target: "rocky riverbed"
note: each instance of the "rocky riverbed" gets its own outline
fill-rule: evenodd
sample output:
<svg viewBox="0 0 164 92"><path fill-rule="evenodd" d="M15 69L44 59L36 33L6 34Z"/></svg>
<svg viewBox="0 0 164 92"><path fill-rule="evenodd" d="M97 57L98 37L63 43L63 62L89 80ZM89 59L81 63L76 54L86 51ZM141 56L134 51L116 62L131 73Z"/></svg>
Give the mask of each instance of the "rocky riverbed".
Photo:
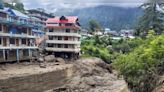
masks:
<svg viewBox="0 0 164 92"><path fill-rule="evenodd" d="M1 65L0 68L0 92L129 92L127 85L123 78L119 77L115 71L113 71L111 65L104 63L101 59L97 58L84 58L77 60L77 61L64 63L63 59L55 59L50 62L45 63L46 67L42 67L37 64L29 63L31 64L25 63L17 64L13 64Z"/></svg>
<svg viewBox="0 0 164 92"><path fill-rule="evenodd" d="M68 79L68 81L62 87L53 89L45 92L129 92L128 88L127 87L126 83L122 78L118 78L116 73L113 70L112 72L112 67L109 65L104 63L101 59L95 58L88 58L84 59L85 58L78 60L75 62L73 64L75 68L74 75L71 79Z"/></svg>

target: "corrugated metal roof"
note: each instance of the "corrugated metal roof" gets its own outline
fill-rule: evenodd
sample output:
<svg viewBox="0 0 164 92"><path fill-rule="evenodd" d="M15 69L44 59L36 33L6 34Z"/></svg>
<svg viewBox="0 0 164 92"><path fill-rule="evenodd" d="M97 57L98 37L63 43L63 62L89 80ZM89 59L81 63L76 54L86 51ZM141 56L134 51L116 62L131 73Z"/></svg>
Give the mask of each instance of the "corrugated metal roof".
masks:
<svg viewBox="0 0 164 92"><path fill-rule="evenodd" d="M23 18L30 18L28 16L16 10L9 8L4 8L4 10L10 14L12 16L17 16Z"/></svg>
<svg viewBox="0 0 164 92"><path fill-rule="evenodd" d="M76 22L78 18L77 16L66 16L64 17L68 20L60 20L61 17L58 16L54 18L50 18L45 22L50 23L64 23L62 22L69 23L76 23Z"/></svg>

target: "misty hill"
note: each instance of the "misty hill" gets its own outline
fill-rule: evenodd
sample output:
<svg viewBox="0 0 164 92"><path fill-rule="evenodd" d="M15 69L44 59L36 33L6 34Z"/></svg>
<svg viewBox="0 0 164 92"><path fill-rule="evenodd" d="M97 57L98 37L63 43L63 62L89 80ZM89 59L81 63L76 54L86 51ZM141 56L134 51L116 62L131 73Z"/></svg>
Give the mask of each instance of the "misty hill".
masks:
<svg viewBox="0 0 164 92"><path fill-rule="evenodd" d="M113 30L128 29L133 28L136 23L138 18L142 15L142 10L138 8L126 8L111 6L98 6L96 7L92 7L79 9L71 10L62 9L57 11L55 14L56 15L69 15L78 16L80 19L80 21L83 27L88 27L88 21L92 19L96 20L100 23L102 27L108 27L112 29Z"/></svg>

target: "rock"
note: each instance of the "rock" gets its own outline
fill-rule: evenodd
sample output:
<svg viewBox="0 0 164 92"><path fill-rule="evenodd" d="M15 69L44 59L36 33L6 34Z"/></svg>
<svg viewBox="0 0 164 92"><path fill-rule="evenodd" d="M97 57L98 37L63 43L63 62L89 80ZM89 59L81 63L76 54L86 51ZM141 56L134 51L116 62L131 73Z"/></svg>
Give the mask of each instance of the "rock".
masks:
<svg viewBox="0 0 164 92"><path fill-rule="evenodd" d="M46 68L46 64L44 63L40 63L40 68Z"/></svg>
<svg viewBox="0 0 164 92"><path fill-rule="evenodd" d="M124 91L129 89L127 88L126 83L123 79L118 79L116 75L114 74L112 74L111 66L105 63L100 59L96 58L89 58L85 59L77 60L77 61L73 63L75 69L74 73L74 77L68 80L63 87L63 88L56 89L52 92L130 92L128 91ZM57 58L58 62L61 62L62 60L61 58Z"/></svg>
<svg viewBox="0 0 164 92"><path fill-rule="evenodd" d="M53 55L47 55L49 56L45 56L45 61L48 62L53 62L55 60L55 56Z"/></svg>
<svg viewBox="0 0 164 92"><path fill-rule="evenodd" d="M64 64L65 64L65 60L62 58L56 58L56 62L58 62Z"/></svg>
<svg viewBox="0 0 164 92"><path fill-rule="evenodd" d="M39 57L38 60L40 62L44 62L44 58L43 57Z"/></svg>

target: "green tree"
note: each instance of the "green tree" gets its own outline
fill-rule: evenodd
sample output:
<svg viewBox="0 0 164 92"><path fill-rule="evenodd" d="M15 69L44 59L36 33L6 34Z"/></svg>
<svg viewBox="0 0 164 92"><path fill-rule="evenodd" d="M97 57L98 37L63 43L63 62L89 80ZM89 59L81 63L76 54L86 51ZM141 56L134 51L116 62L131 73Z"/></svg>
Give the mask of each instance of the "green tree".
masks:
<svg viewBox="0 0 164 92"><path fill-rule="evenodd" d="M101 31L101 27L99 23L98 22L94 20L90 20L89 23L89 31L92 33L97 31Z"/></svg>
<svg viewBox="0 0 164 92"><path fill-rule="evenodd" d="M152 30L150 31L149 32L149 36L146 37L148 38L142 41L145 42L141 44L128 54L122 54L119 56L117 58L114 62L113 64L115 68L119 70L129 85L129 86L133 91L131 92L151 92L154 88L158 79L158 74L161 73L161 74L164 73L164 57L163 59L164 53L164 35L156 36L152 35L154 34Z"/></svg>
<svg viewBox="0 0 164 92"><path fill-rule="evenodd" d="M24 13L25 11L23 3L16 3L14 9L18 10L19 11Z"/></svg>
<svg viewBox="0 0 164 92"><path fill-rule="evenodd" d="M3 9L4 7L3 2L4 1L0 0L0 9Z"/></svg>
<svg viewBox="0 0 164 92"><path fill-rule="evenodd" d="M164 1L160 0L149 0L140 7L144 8L144 14L140 19L137 27L136 28L136 35L138 35L144 37L148 34L148 31L152 29L154 30L156 34L161 34L162 32L163 30L164 32L164 27L163 23L164 21L163 19L164 15L161 11L160 12L158 8L162 7L161 8L161 10L164 4Z"/></svg>
<svg viewBox="0 0 164 92"><path fill-rule="evenodd" d="M4 4L5 7L8 7L19 11L23 13L25 13L24 5L21 1L20 3L20 0L11 0L12 3L10 4L6 2Z"/></svg>

